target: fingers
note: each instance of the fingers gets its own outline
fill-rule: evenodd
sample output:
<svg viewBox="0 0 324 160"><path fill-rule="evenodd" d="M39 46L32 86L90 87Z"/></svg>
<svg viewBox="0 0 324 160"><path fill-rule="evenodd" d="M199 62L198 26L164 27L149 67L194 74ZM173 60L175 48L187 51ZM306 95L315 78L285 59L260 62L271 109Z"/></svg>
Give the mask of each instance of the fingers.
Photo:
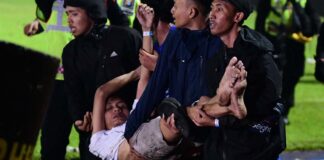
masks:
<svg viewBox="0 0 324 160"><path fill-rule="evenodd" d="M82 131L88 132L92 130L92 113L90 112L86 112L86 113L83 118L83 120L79 120L75 121L75 124L78 129Z"/></svg>
<svg viewBox="0 0 324 160"><path fill-rule="evenodd" d="M26 26L25 24L24 30L24 34L28 36L30 35L30 30L31 26L32 25L28 24Z"/></svg>
<svg viewBox="0 0 324 160"><path fill-rule="evenodd" d="M39 21L37 20L33 21L32 23L28 24L24 27L24 31L25 35L30 36L36 34L36 33L38 30Z"/></svg>
<svg viewBox="0 0 324 160"><path fill-rule="evenodd" d="M168 118L165 118L165 117L164 113L161 117L161 125L165 126L166 127L171 131L174 133L178 133L179 131L176 126L175 121L175 117L173 112Z"/></svg>
<svg viewBox="0 0 324 160"><path fill-rule="evenodd" d="M199 100L198 105L201 105L207 103L211 98L207 96L201 96Z"/></svg>
<svg viewBox="0 0 324 160"><path fill-rule="evenodd" d="M173 112L166 120L167 121L165 121L168 126L174 129L176 129L175 121L174 114Z"/></svg>
<svg viewBox="0 0 324 160"><path fill-rule="evenodd" d="M83 121L81 120L76 120L78 121L74 121L76 122L74 123L77 127L82 125L83 123Z"/></svg>
<svg viewBox="0 0 324 160"><path fill-rule="evenodd" d="M145 55L150 55L152 54L148 52L141 48L139 51L140 55L144 56Z"/></svg>
<svg viewBox="0 0 324 160"><path fill-rule="evenodd" d="M146 4L142 3L141 3L138 8L138 11L142 13L149 14L150 13L154 13L154 12L153 8L152 8Z"/></svg>
<svg viewBox="0 0 324 160"><path fill-rule="evenodd" d="M175 121L174 114L173 112L170 117L167 119L169 119L169 123L168 124L174 129L176 129Z"/></svg>
<svg viewBox="0 0 324 160"><path fill-rule="evenodd" d="M137 15L137 17L145 17L145 15L154 15L154 11L153 8L152 8L147 5L143 3L141 3L138 8Z"/></svg>

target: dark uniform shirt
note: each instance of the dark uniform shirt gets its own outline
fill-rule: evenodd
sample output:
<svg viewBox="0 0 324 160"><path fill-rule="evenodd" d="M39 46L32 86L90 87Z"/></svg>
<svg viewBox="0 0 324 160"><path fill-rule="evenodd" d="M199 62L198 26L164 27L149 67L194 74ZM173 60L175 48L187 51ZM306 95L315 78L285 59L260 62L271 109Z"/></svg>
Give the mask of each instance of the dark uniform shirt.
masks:
<svg viewBox="0 0 324 160"><path fill-rule="evenodd" d="M142 42L139 33L132 29L120 27L111 26L108 28L103 30L98 34L89 33L87 36L78 37L70 42L63 50L63 56L64 76L66 83L66 88L68 96L70 112L74 121L83 119L83 117L86 111L92 111L94 95L97 87L102 84L122 74L127 73L139 66L138 57L138 52Z"/></svg>

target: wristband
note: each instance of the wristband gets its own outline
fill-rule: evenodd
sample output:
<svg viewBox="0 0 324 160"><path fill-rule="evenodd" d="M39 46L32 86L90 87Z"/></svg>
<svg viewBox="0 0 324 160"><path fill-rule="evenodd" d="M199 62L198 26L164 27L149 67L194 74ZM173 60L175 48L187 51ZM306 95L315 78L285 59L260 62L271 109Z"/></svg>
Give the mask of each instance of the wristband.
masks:
<svg viewBox="0 0 324 160"><path fill-rule="evenodd" d="M151 31L143 31L143 36L153 36L153 32Z"/></svg>
<svg viewBox="0 0 324 160"><path fill-rule="evenodd" d="M216 128L221 127L219 125L219 121L216 117L214 121L215 125Z"/></svg>

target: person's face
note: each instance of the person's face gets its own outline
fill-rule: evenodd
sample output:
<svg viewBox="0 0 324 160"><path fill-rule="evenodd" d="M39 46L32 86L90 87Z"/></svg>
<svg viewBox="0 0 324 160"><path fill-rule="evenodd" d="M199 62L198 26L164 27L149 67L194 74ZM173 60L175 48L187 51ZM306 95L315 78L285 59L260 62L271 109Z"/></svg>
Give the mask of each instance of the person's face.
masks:
<svg viewBox="0 0 324 160"><path fill-rule="evenodd" d="M108 99L105 109L105 121L106 127L107 129L111 129L124 123L129 115L129 111L127 106L125 102L121 99L117 97L112 97Z"/></svg>
<svg viewBox="0 0 324 160"><path fill-rule="evenodd" d="M85 10L81 8L77 7L67 6L66 9L66 13L68 17L68 24L72 34L76 37L87 34L90 30L93 24L93 22L89 16L87 15Z"/></svg>
<svg viewBox="0 0 324 160"><path fill-rule="evenodd" d="M174 0L174 5L171 10L172 15L174 19L174 23L177 28L185 28L189 23L190 19L189 14L191 5L189 4L188 0Z"/></svg>
<svg viewBox="0 0 324 160"><path fill-rule="evenodd" d="M229 30L231 30L234 24L234 17L236 13L235 7L228 2L227 2L224 0L213 0L211 7L211 12L210 10L209 18L210 22L209 22L211 33L214 35L221 36L227 33L228 33Z"/></svg>

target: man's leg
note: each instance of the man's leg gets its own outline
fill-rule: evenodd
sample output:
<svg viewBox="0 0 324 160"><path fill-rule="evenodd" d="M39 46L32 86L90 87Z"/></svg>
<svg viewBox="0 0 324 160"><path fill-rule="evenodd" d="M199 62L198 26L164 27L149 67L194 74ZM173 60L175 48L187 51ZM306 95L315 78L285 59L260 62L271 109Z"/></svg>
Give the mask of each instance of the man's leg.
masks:
<svg viewBox="0 0 324 160"><path fill-rule="evenodd" d="M244 91L247 85L246 80L247 73L243 64L240 60L239 62L234 56L230 61L226 69L219 86L216 96L215 96L205 103L200 103L204 106L201 109L206 112L209 116L216 117L222 116L224 115L231 114L240 119L246 116L247 112L243 101L243 97Z"/></svg>
<svg viewBox="0 0 324 160"><path fill-rule="evenodd" d="M223 106L227 106L230 102L230 96L233 87L242 67L244 67L242 62L240 61L235 57L233 57L230 61L226 68L225 72L221 80L218 88L216 93L218 95L216 100L218 104L222 105ZM215 100L213 97L211 100L211 102Z"/></svg>
<svg viewBox="0 0 324 160"><path fill-rule="evenodd" d="M41 159L46 160L65 160L66 148L69 142L69 137L72 125L72 121L69 115L68 110L67 101L64 89L64 82L62 81L56 80L49 107L44 120L41 131Z"/></svg>
<svg viewBox="0 0 324 160"><path fill-rule="evenodd" d="M299 44L301 43L293 41L288 39L287 44L286 59L286 65L284 66L283 75L282 93L282 97L286 104L287 109L286 110L284 114L285 117L288 117L289 112L290 108L294 106L295 98L294 100L295 94L295 88L300 79L304 72L305 60L304 52L305 48L304 44Z"/></svg>

